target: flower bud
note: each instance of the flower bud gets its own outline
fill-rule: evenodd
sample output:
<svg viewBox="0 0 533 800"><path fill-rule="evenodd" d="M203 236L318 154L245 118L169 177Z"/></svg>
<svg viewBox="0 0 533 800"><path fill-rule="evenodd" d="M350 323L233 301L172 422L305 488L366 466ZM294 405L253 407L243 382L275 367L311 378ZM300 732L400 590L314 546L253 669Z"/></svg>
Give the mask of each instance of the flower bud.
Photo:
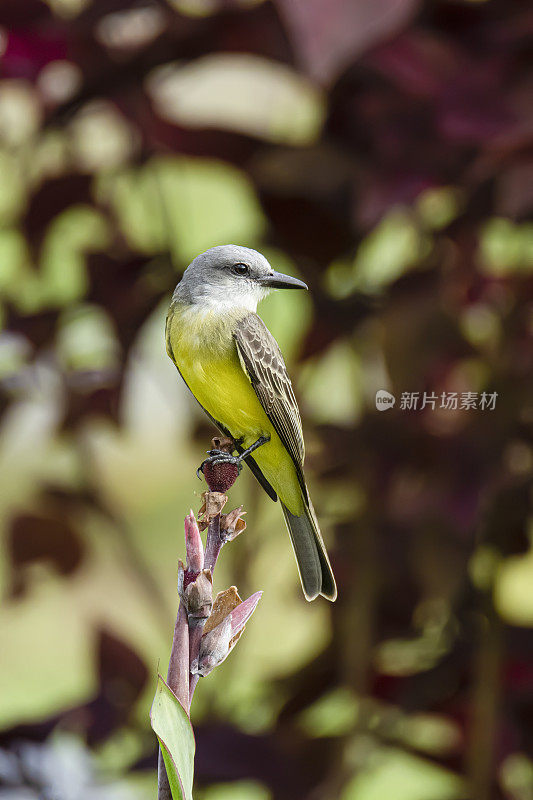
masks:
<svg viewBox="0 0 533 800"><path fill-rule="evenodd" d="M232 637L234 638L240 636L246 624L255 610L263 592L259 591L253 594L248 598L237 606L230 614L232 623Z"/></svg>
<svg viewBox="0 0 533 800"><path fill-rule="evenodd" d="M204 549L198 526L192 508L189 513L185 518L185 538L187 562L187 570L196 575L202 571L204 564Z"/></svg>
<svg viewBox="0 0 533 800"><path fill-rule="evenodd" d="M208 674L226 658L230 651L230 643L232 636L232 629L230 616L227 616L221 623L202 637L198 659L191 664L191 673L200 675L205 677Z"/></svg>
<svg viewBox="0 0 533 800"><path fill-rule="evenodd" d="M203 625L211 613L213 603L212 588L212 576L210 570L203 569L194 580L187 584L185 580L180 579L180 573L178 573L178 590L180 593L180 598L184 605L188 615L189 625ZM183 572L183 566L180 561L181 569ZM185 572L184 577L188 575Z"/></svg>
<svg viewBox="0 0 533 800"><path fill-rule="evenodd" d="M213 464L208 461L204 465L202 470L207 483L211 492L223 493L229 490L238 478L240 470L238 464L226 463ZM233 440L229 438L214 437L212 440L213 449L231 454L235 449L235 444Z"/></svg>
<svg viewBox="0 0 533 800"><path fill-rule="evenodd" d="M202 637L198 659L191 666L191 673L205 676L226 659L243 632L246 623L253 613L262 594L261 590L255 593L243 602L239 602L215 627L207 629ZM215 607L220 611L228 604L232 605L238 597L235 586L223 593L218 594Z"/></svg>
<svg viewBox="0 0 533 800"><path fill-rule="evenodd" d="M207 462L203 468L203 473L210 490L214 492L224 492L229 490L236 481L239 475L239 468L237 464L224 462L216 464Z"/></svg>

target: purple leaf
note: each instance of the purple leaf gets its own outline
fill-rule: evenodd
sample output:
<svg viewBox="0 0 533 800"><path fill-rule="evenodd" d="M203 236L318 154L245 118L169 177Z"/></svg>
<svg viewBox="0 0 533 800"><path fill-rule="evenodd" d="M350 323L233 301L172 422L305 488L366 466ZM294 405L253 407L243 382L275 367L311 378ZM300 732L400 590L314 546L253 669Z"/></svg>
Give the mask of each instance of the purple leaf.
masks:
<svg viewBox="0 0 533 800"><path fill-rule="evenodd" d="M20 514L12 520L8 541L8 550L13 570L13 595L22 593L25 588L24 569L27 565L42 561L49 563L61 576L68 576L75 572L81 564L84 553L84 544L78 532L69 521L58 516L48 515Z"/></svg>
<svg viewBox="0 0 533 800"><path fill-rule="evenodd" d="M406 23L418 5L418 0L340 0L275 0L280 13L286 23L298 59L306 71L314 78L323 83L330 83L361 54L392 35Z"/></svg>

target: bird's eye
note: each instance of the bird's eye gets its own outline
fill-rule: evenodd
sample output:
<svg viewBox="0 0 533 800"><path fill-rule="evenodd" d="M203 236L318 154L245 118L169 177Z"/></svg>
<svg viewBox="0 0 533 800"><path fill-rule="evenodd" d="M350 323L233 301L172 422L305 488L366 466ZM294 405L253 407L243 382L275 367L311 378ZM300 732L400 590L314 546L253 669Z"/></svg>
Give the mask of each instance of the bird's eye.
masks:
<svg viewBox="0 0 533 800"><path fill-rule="evenodd" d="M243 263L236 263L232 266L232 270L234 274L241 276L247 275L249 271L249 266Z"/></svg>

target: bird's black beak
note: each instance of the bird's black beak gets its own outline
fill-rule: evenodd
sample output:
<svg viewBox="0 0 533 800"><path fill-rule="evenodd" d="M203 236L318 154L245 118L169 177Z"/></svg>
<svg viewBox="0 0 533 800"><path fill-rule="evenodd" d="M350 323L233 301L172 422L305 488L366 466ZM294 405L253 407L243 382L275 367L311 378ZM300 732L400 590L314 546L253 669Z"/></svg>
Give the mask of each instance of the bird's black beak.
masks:
<svg viewBox="0 0 533 800"><path fill-rule="evenodd" d="M308 286L302 281L296 278L274 271L272 273L260 279L260 283L265 286L272 288L285 288L308 289Z"/></svg>

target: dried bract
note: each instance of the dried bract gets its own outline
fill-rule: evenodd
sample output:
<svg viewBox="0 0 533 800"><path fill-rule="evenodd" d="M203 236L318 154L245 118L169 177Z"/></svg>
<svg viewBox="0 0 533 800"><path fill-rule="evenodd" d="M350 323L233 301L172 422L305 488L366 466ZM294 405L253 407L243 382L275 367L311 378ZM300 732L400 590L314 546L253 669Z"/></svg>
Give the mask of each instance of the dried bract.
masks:
<svg viewBox="0 0 533 800"><path fill-rule="evenodd" d="M200 524L201 529L203 529L221 512L228 500L227 496L220 492L213 492L207 491L202 494L203 500L204 501L200 509L199 513L202 517Z"/></svg>
<svg viewBox="0 0 533 800"><path fill-rule="evenodd" d="M221 514L221 518L220 525L225 541L232 541L241 533L246 529L246 522L241 518L246 512L243 511L243 507L242 505L227 514Z"/></svg>

